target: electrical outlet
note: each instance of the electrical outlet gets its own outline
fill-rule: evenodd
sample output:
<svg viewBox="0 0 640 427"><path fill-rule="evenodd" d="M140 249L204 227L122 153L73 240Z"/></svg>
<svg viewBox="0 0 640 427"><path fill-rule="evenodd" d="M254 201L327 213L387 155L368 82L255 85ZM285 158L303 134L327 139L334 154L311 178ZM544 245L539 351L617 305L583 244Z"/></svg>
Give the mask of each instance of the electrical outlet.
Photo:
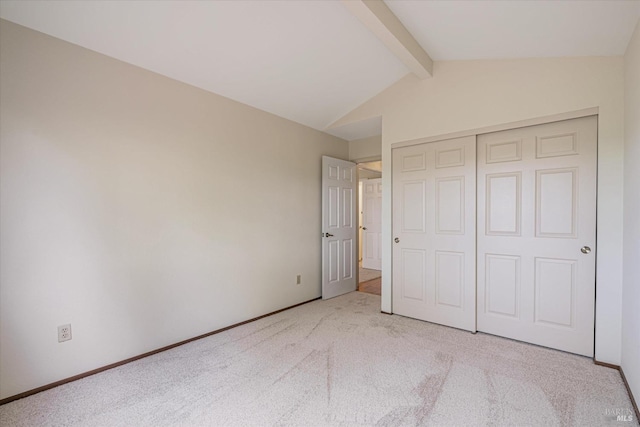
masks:
<svg viewBox="0 0 640 427"><path fill-rule="evenodd" d="M301 275L297 275L296 284L299 285L301 284Z"/></svg>
<svg viewBox="0 0 640 427"><path fill-rule="evenodd" d="M71 325L69 324L65 324L67 325L62 325L58 326L58 342L62 342L67 341L72 339Z"/></svg>

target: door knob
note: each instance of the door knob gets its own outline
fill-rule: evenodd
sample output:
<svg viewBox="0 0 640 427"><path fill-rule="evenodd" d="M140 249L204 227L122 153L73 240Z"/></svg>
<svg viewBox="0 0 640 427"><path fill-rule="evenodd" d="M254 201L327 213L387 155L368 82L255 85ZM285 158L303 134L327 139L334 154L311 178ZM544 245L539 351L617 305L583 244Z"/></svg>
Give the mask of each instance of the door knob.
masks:
<svg viewBox="0 0 640 427"><path fill-rule="evenodd" d="M325 237L332 237L335 235L328 233L324 234L327 236Z"/></svg>
<svg viewBox="0 0 640 427"><path fill-rule="evenodd" d="M400 239L397 237L394 239L395 243L399 243Z"/></svg>
<svg viewBox="0 0 640 427"><path fill-rule="evenodd" d="M584 254L589 254L591 252L591 248L587 246L583 246L581 249L581 252Z"/></svg>
<svg viewBox="0 0 640 427"><path fill-rule="evenodd" d="M362 227L363 230L367 230L367 228L366 227Z"/></svg>

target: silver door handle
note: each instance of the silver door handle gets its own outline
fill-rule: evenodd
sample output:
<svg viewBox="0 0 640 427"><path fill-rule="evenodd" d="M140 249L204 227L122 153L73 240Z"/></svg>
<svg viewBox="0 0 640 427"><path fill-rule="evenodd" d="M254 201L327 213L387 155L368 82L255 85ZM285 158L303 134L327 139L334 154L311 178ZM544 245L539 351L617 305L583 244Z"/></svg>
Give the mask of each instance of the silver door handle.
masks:
<svg viewBox="0 0 640 427"><path fill-rule="evenodd" d="M400 241L401 240L397 237L394 239L395 243L399 243Z"/></svg>
<svg viewBox="0 0 640 427"><path fill-rule="evenodd" d="M591 252L591 248L587 246L583 246L581 249L581 252L584 254L589 254Z"/></svg>

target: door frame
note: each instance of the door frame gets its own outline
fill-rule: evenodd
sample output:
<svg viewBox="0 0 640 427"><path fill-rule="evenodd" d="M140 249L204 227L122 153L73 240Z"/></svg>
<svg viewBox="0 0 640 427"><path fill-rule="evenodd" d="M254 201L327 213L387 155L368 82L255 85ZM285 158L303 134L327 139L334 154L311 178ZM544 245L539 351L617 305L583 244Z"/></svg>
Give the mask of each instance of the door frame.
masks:
<svg viewBox="0 0 640 427"><path fill-rule="evenodd" d="M591 116L597 116L599 121L599 107L594 107L579 110L506 123L433 136L392 143L389 150L388 166L386 170L390 171L388 192L383 192L383 219L385 208L385 196L390 199L388 204L391 208L391 212L388 212L389 222L383 222L383 258L382 263L383 271L388 268L388 274L382 276L382 289L381 312L388 314L393 314L393 302L392 298L393 290L392 276L393 254L391 249L387 258L384 249L385 244L392 249L393 227L393 171L391 167L394 149L468 136L477 136L483 134L526 127ZM597 303L598 287L597 272L600 261L599 251L596 251L596 270L594 299L596 299L594 318L594 353L593 360L597 361L597 354L596 350L598 309ZM596 230L598 227L599 197L598 199L599 179L598 171L599 163L599 149L596 149ZM598 246L598 235L596 231L596 247ZM599 144L599 132L597 136Z"/></svg>
<svg viewBox="0 0 640 427"><path fill-rule="evenodd" d="M361 244L361 229L362 225L361 216L362 218L361 211L360 200L362 195L361 192L363 186L359 185L355 188L357 188L358 193L356 198L356 202L358 215L356 215L357 227L358 232L356 234L356 244L359 248ZM358 184L360 184L360 179L361 169L363 169L360 165L363 163L382 161L382 156L373 156L355 159L349 159L356 164L356 177ZM359 272L360 262L359 259L358 264L358 268L356 274L356 282L358 286L360 282ZM380 171L381 179L384 171ZM380 245L384 245L384 241L382 241ZM383 225L381 229L384 229ZM381 268L381 273L383 271ZM381 263L384 265L384 262Z"/></svg>

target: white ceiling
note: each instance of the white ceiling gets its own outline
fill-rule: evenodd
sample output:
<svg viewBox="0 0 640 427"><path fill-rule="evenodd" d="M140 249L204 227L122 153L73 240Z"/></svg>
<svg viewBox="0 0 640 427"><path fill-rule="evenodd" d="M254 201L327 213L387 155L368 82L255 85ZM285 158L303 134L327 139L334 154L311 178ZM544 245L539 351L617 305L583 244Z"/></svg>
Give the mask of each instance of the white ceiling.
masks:
<svg viewBox="0 0 640 427"><path fill-rule="evenodd" d="M616 1L565 0L539 1L461 1L390 0L386 2L388 6L434 60L455 60L542 57L623 55L640 16L640 0Z"/></svg>
<svg viewBox="0 0 640 427"><path fill-rule="evenodd" d="M0 17L135 65L244 103L320 130L325 130L333 122L406 75L410 71L339 1L69 1L4 1L0 3ZM565 56L622 55L640 15L640 1L433 1L388 0L387 4L434 60ZM373 119L366 122L329 130L333 134L350 140L380 133L380 119Z"/></svg>

